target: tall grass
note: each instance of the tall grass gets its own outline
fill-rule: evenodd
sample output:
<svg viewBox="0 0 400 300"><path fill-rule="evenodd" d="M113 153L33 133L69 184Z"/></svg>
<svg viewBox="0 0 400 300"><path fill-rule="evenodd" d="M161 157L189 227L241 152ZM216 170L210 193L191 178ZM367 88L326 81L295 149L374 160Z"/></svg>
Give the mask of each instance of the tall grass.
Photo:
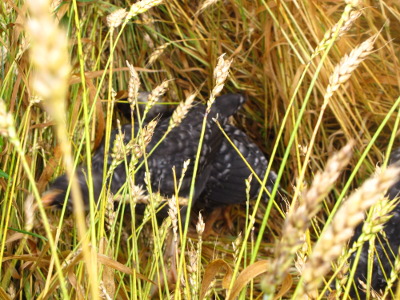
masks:
<svg viewBox="0 0 400 300"><path fill-rule="evenodd" d="M400 4L396 1L241 1L140 1L130 6L126 1L97 2L79 1L7 1L0 2L0 256L0 297L6 299L21 298L192 299L264 299L309 297L320 299L331 297L346 299L353 281L346 259L363 243L373 239L393 205L379 200L399 171L385 168L392 147L396 146L400 116L399 103ZM195 97L210 105L220 92L244 92L249 99L234 121L270 156L270 168L278 172L278 182L271 193L271 200L265 204L262 196L225 210L229 222L214 219L209 211L202 212L199 218L193 212L190 224L180 221L179 204L184 201L178 194L171 199L164 199L155 191L149 194L129 180L119 195L110 195L107 184L102 191L98 208L93 202L87 215L80 208L74 216L42 208L40 197L49 182L61 173L73 174L77 164L85 163L91 177L91 154L103 140L109 145L111 129L118 128L118 121L127 122L115 108L121 90L127 90L130 107L138 109L138 89L152 91L150 105L177 105L170 127L177 126L185 116ZM118 144L111 150L115 164L123 163L128 171L135 170L123 158L131 153L141 157L155 127L153 123L141 128L137 139L128 145ZM357 224L362 221L363 211L372 205L372 214L365 226L376 228L362 235L352 250L346 244ZM394 298L397 288L397 272L392 272L388 290L381 292ZM154 214L162 206L168 206L170 216L160 225ZM131 212L141 203L146 203L143 219ZM376 170L382 164L382 174L362 185ZM155 102L163 93L167 101ZM71 193L79 193L72 183ZM110 178L112 167L103 177ZM367 291L369 298L377 294Z"/></svg>

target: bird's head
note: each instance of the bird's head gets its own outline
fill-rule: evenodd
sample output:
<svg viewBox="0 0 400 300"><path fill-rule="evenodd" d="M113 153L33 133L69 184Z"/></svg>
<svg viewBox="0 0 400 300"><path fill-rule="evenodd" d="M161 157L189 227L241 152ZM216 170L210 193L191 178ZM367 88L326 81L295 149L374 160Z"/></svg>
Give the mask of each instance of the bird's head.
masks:
<svg viewBox="0 0 400 300"><path fill-rule="evenodd" d="M68 176L64 174L51 183L49 188L42 196L42 202L45 207L63 208L65 201L67 201L67 211L71 212L73 205L73 200L72 195L70 189L70 181ZM82 169L76 172L76 177L78 181L82 198L86 208L88 207L89 199L89 190L87 173ZM96 172L92 172L93 176L93 188L94 198L97 202L102 186L102 174L97 174Z"/></svg>

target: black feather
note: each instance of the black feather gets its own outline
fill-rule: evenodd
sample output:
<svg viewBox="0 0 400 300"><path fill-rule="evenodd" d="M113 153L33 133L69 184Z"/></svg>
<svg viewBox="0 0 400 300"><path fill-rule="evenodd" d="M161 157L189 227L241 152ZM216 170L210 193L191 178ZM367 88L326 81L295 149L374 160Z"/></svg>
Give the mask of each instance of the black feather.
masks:
<svg viewBox="0 0 400 300"><path fill-rule="evenodd" d="M250 176L251 171L244 161L244 158L260 179L263 180L268 164L268 162L264 155L255 143L253 143L245 133L236 127L229 125L225 125L224 130L230 139L243 156L243 158L238 153L227 139L224 139L214 161L209 179L200 201L202 202L205 207L213 207L225 205L241 203L245 202L247 198L245 181ZM250 187L249 199L254 199L258 194L260 187L258 180L253 176ZM267 179L266 184L267 189L271 192L276 176L275 172L270 172Z"/></svg>

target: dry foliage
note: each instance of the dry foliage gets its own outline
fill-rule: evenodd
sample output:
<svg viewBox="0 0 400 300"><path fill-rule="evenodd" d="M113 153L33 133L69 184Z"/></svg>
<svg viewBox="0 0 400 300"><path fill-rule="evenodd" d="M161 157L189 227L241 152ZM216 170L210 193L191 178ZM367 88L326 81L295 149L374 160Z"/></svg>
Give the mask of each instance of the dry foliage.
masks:
<svg viewBox="0 0 400 300"><path fill-rule="evenodd" d="M354 1L215 1L141 0L132 4L122 0L104 1L100 4L95 1L18 1L5 0L0 5L0 298L109 299L148 298L173 299L259 299L263 295L269 299L324 295L336 280L339 299L345 290L346 257L355 250L345 248L356 224L362 221L364 210L376 202L374 214L357 244L370 240L380 230L393 203L379 206L379 201L398 171L384 167L398 134L400 25L400 3L394 0L369 2ZM167 105L176 106L168 132L182 121L196 98L210 106L219 94L227 92L244 92L249 100L235 121L271 158L271 168L277 171L280 189L273 189L270 202L254 201L226 210L229 222L224 222L205 212L186 230L180 220L179 205L188 199L165 199L154 191L150 194L130 180L121 196L104 192L98 209L92 206L91 213L71 216L44 210L39 197L46 183L65 170L72 175L75 165L85 162L90 166L91 153L104 137L108 145L111 131L122 117L114 107L117 99L112 91L125 90L132 112L138 108L139 89L150 92L145 113L165 94ZM124 145L121 134L111 154L115 162L107 176L131 153L140 158L157 124L153 121L140 130L137 140ZM154 215L154 211L164 206L170 210L168 220L159 225ZM394 296L400 259L397 259L388 282ZM366 181L382 162L383 170L380 177ZM130 212L145 205L143 220ZM348 147L334 155L353 140L352 159ZM134 162L126 168L134 170Z"/></svg>

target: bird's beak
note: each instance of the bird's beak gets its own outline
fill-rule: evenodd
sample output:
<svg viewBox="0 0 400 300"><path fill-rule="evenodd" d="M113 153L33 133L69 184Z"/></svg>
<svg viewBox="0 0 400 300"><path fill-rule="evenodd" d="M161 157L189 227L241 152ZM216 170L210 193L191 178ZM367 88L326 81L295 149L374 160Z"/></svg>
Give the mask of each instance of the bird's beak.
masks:
<svg viewBox="0 0 400 300"><path fill-rule="evenodd" d="M44 207L46 208L50 207L54 205L55 198L60 194L61 194L62 191L58 189L54 189L56 190L51 190L44 193L42 197L42 202Z"/></svg>

